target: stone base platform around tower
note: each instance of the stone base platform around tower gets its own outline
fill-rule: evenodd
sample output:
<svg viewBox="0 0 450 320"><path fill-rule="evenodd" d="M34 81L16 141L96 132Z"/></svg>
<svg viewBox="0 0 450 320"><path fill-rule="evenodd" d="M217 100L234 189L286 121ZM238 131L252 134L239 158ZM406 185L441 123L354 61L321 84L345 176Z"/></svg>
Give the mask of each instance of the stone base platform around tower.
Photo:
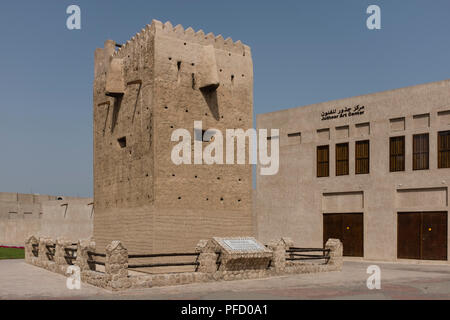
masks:
<svg viewBox="0 0 450 320"><path fill-rule="evenodd" d="M265 278L290 274L315 273L333 271L341 271L343 262L342 255L343 250L342 243L336 239L329 239L324 248L302 248L294 245L290 239L286 238L272 241L265 246L252 237L213 238L208 240L201 240L192 252L149 254L128 254L127 248L119 241L113 241L102 251L97 251L95 242L91 240L72 241L65 239L37 238L33 236L26 240L25 248L26 262L53 272L64 274L70 278L113 291L204 282Z"/></svg>

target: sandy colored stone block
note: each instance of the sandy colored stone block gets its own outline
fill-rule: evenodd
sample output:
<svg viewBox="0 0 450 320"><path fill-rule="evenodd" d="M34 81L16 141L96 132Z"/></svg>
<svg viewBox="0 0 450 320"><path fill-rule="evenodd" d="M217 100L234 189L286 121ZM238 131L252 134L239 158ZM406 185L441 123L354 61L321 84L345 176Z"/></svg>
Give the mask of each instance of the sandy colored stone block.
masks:
<svg viewBox="0 0 450 320"><path fill-rule="evenodd" d="M217 89L220 84L217 65L216 58L215 48L211 45L207 45L202 48L200 65L199 68L199 89L207 91L213 91Z"/></svg>
<svg viewBox="0 0 450 320"><path fill-rule="evenodd" d="M86 271L90 270L95 271L97 266L93 263L89 262L89 260L92 260L89 254L89 252L95 252L96 248L96 246L95 242L90 239L88 240L79 240L77 243L77 257L74 263L76 265L81 268L79 270Z"/></svg>
<svg viewBox="0 0 450 320"><path fill-rule="evenodd" d="M122 95L125 93L124 68L124 63L123 59L113 58L110 63L106 78L106 86L105 90L107 94L114 95Z"/></svg>
<svg viewBox="0 0 450 320"><path fill-rule="evenodd" d="M325 247L325 249L329 249L330 250L329 254L330 258L328 262L328 265L333 266L340 270L342 269L343 261L343 246L342 242L338 239L330 239L326 242Z"/></svg>
<svg viewBox="0 0 450 320"><path fill-rule="evenodd" d="M39 240L33 235L32 235L25 240L25 247L24 245L25 253L25 260L26 262L31 264L33 263L33 259L36 259L37 258L34 252L33 254L34 248L34 246L39 244Z"/></svg>

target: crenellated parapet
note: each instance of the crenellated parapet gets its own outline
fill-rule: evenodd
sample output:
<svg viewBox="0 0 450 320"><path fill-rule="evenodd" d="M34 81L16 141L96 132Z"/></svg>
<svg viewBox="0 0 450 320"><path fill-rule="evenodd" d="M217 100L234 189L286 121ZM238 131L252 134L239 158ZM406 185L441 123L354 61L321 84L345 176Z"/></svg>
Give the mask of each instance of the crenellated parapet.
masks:
<svg viewBox="0 0 450 320"><path fill-rule="evenodd" d="M244 44L239 40L235 42L229 37L224 39L222 35L218 35L216 36L212 33L205 34L203 30L195 31L190 26L186 29L181 25L179 24L174 27L170 21L163 23L157 20L153 20L151 24L149 24L125 43L116 51L114 52L113 56L121 56L137 43L140 43L150 33L154 34L159 33L162 35L192 42L202 45L213 45L215 49L217 49L250 56L250 47Z"/></svg>

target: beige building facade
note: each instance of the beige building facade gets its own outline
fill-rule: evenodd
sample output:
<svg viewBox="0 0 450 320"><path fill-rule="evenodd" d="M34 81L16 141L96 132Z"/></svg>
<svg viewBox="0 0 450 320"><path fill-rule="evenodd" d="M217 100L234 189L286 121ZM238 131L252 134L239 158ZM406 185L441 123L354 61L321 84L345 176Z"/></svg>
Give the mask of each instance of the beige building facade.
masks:
<svg viewBox="0 0 450 320"><path fill-rule="evenodd" d="M39 236L49 236L54 238L63 237L73 240L90 238L93 233L93 219L94 211L92 198L82 198L59 196L14 193L0 192L0 245L9 246L23 246L25 239L32 235Z"/></svg>
<svg viewBox="0 0 450 320"><path fill-rule="evenodd" d="M277 175L269 176L257 175L255 203L257 238L264 242L282 236L287 236L303 247L320 247L328 237L340 238L343 242L345 255L365 258L371 260L399 261L448 260L449 253L448 212L448 188L450 181L450 80L426 84L257 115L257 128L280 129L279 137L271 137L280 141L280 168Z"/></svg>
<svg viewBox="0 0 450 320"><path fill-rule="evenodd" d="M171 159L172 148L179 142L172 141L172 134L177 129L187 129L192 137L192 155L198 139L198 132L194 133L194 121L201 121L203 129L214 128L224 132L226 128L241 128L245 130L252 127L253 93L253 68L250 48L240 42L203 32L155 20L125 44L119 45L112 41L106 41L105 47L95 51L94 110L94 200L95 204L94 235L98 250L102 250L113 240L121 240L131 252L166 252L192 249L200 239L206 239L216 236L253 236L252 221L252 210L251 165L223 165L175 164ZM208 142L202 142L203 132L200 132L200 148L206 148Z"/></svg>

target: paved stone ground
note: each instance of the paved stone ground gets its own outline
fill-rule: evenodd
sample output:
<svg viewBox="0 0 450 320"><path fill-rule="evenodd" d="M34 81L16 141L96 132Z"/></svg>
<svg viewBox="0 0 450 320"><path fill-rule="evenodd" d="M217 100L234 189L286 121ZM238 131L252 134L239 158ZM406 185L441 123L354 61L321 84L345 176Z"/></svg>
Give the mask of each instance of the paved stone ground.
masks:
<svg viewBox="0 0 450 320"><path fill-rule="evenodd" d="M165 299L278 299L450 299L450 265L430 265L374 263L351 261L346 261L342 272L336 272L316 274L306 274L254 280L231 281L145 289L114 293L82 283L82 290L67 290L66 285L66 277L27 264L22 260L2 260L0 264L0 299ZM369 290L366 286L366 281L369 275L365 272L370 264L377 264L381 269L381 290Z"/></svg>

